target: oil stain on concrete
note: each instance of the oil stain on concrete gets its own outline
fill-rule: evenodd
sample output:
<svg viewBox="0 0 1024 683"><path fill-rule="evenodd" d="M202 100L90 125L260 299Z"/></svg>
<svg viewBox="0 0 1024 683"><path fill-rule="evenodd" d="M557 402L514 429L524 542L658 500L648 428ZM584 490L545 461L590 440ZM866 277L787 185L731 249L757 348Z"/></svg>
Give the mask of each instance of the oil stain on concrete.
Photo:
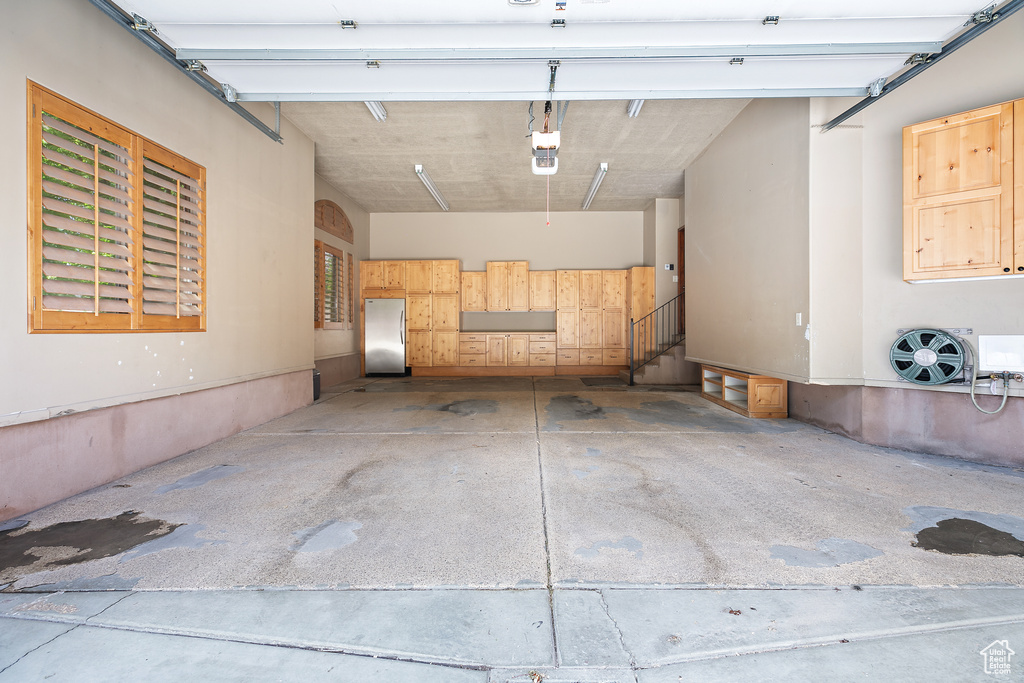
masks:
<svg viewBox="0 0 1024 683"><path fill-rule="evenodd" d="M426 411L447 412L460 417L469 417L481 414L492 414L498 412L498 401L489 399L467 399L444 404L433 404L395 408L392 412L403 412Z"/></svg>
<svg viewBox="0 0 1024 683"><path fill-rule="evenodd" d="M935 526L922 529L917 535L916 547L927 550L934 550L944 554L963 555L1014 556L1024 557L1024 541L1019 540L1012 535L976 521L957 518L950 518L939 521Z"/></svg>
<svg viewBox="0 0 1024 683"><path fill-rule="evenodd" d="M157 495L162 495L175 490L188 489L196 488L215 480L240 472L244 471L245 467L230 465L216 465L186 476L173 483L159 487L153 492Z"/></svg>
<svg viewBox="0 0 1024 683"><path fill-rule="evenodd" d="M634 555L635 559L641 559L643 555L642 549L643 545L640 541L630 536L626 536L615 542L609 540L599 541L586 548L578 548L575 552L576 555L589 559L598 557L601 550L623 550Z"/></svg>
<svg viewBox="0 0 1024 683"><path fill-rule="evenodd" d="M1024 518L1012 515L962 510L932 506L913 506L903 509L904 514L911 518L912 524L903 530L916 534L916 547L948 554L968 554L998 556L1012 555L1024 557Z"/></svg>
<svg viewBox="0 0 1024 683"><path fill-rule="evenodd" d="M356 542L358 538L355 532L363 527L360 522L341 522L337 520L328 520L322 524L292 533L300 541L292 548L298 552L316 552L334 550L342 548Z"/></svg>
<svg viewBox="0 0 1024 683"><path fill-rule="evenodd" d="M606 419L604 408L594 405L592 401L575 395L559 395L551 398L545 409L548 419L544 430L558 430L562 428L561 423L565 422L598 419Z"/></svg>
<svg viewBox="0 0 1024 683"><path fill-rule="evenodd" d="M9 531L0 532L0 578L7 579L20 569L31 567L32 572L114 556L171 533L181 525L142 517L138 511L127 511L115 517L64 522L37 529L30 529L16 534Z"/></svg>
<svg viewBox="0 0 1024 683"><path fill-rule="evenodd" d="M770 558L782 560L787 566L794 566L812 568L832 567L870 559L882 555L882 551L865 544L847 539L829 538L816 543L816 550L809 550L793 546L775 545L770 548Z"/></svg>

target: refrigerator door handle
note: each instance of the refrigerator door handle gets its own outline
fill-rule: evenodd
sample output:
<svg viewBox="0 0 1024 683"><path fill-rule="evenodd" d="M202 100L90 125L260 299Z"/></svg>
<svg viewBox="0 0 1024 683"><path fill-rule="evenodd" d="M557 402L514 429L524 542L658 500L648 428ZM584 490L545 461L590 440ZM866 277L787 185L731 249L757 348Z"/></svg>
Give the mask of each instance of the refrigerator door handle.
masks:
<svg viewBox="0 0 1024 683"><path fill-rule="evenodd" d="M404 314L405 312L403 308L400 317L400 341L403 346L405 344L404 331Z"/></svg>

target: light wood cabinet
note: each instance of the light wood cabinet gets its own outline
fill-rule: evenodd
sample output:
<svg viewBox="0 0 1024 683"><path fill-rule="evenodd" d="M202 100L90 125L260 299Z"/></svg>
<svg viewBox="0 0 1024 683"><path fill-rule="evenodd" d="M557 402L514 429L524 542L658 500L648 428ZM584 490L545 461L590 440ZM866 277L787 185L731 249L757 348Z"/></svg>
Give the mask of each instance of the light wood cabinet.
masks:
<svg viewBox="0 0 1024 683"><path fill-rule="evenodd" d="M401 290L405 289L405 261L384 261L384 289Z"/></svg>
<svg viewBox="0 0 1024 683"><path fill-rule="evenodd" d="M405 274L406 280L406 291L412 293L430 293L432 290L432 261L420 260L418 261L407 261Z"/></svg>
<svg viewBox="0 0 1024 683"><path fill-rule="evenodd" d="M503 334L488 334L486 337L486 366L507 366L507 335Z"/></svg>
<svg viewBox="0 0 1024 683"><path fill-rule="evenodd" d="M458 330L459 324L458 294L435 294L431 295L432 322L431 329L450 330Z"/></svg>
<svg viewBox="0 0 1024 683"><path fill-rule="evenodd" d="M581 349L586 348L600 348L603 346L602 323L603 311L599 308L597 309L583 309L579 311L579 318L580 322L579 331L579 345Z"/></svg>
<svg viewBox="0 0 1024 683"><path fill-rule="evenodd" d="M458 332L453 330L451 331L440 331L434 330L433 335L432 357L434 367L453 366L458 365Z"/></svg>
<svg viewBox="0 0 1024 683"><path fill-rule="evenodd" d="M571 270L558 270L556 273L556 306L558 310L574 310L578 309L579 296L579 271Z"/></svg>
<svg viewBox="0 0 1024 683"><path fill-rule="evenodd" d="M457 294L459 290L460 278L460 260L436 260L432 262L432 292L436 294L441 293Z"/></svg>
<svg viewBox="0 0 1024 683"><path fill-rule="evenodd" d="M486 267L486 311L503 311L508 310L509 290L509 262L487 262Z"/></svg>
<svg viewBox="0 0 1024 683"><path fill-rule="evenodd" d="M383 262L379 261L360 261L360 286L361 290L368 290L383 289L384 285L383 268Z"/></svg>
<svg viewBox="0 0 1024 683"><path fill-rule="evenodd" d="M533 311L550 311L556 309L556 271L529 271L529 308Z"/></svg>
<svg viewBox="0 0 1024 683"><path fill-rule="evenodd" d="M430 330L432 325L432 306L431 295L427 294L406 294L406 327L408 331L419 330Z"/></svg>
<svg viewBox="0 0 1024 683"><path fill-rule="evenodd" d="M623 309L604 309L602 312L601 331L602 337L602 347L607 348L625 349L627 345L626 332L628 325L628 320L626 320L626 311Z"/></svg>
<svg viewBox="0 0 1024 683"><path fill-rule="evenodd" d="M463 272L461 275L461 298L462 302L461 311L478 312L482 312L487 310L487 274L484 272Z"/></svg>
<svg viewBox="0 0 1024 683"><path fill-rule="evenodd" d="M507 337L507 365L512 367L529 365L529 349L530 343L528 334L509 334Z"/></svg>
<svg viewBox="0 0 1024 683"><path fill-rule="evenodd" d="M627 302L627 270L607 270L602 272L602 307L606 309L610 308L615 309L625 310Z"/></svg>
<svg viewBox="0 0 1024 683"><path fill-rule="evenodd" d="M488 262L486 271L487 285L487 311L529 311L529 276L528 261L511 261L509 262Z"/></svg>
<svg viewBox="0 0 1024 683"><path fill-rule="evenodd" d="M1018 100L907 126L903 131L904 177L904 279L908 281L1024 274L1024 182L1021 158L1024 154L1024 100Z"/></svg>
<svg viewBox="0 0 1024 683"><path fill-rule="evenodd" d="M706 399L747 417L764 418L788 418L788 384L785 380L706 365L701 365L702 387L701 396Z"/></svg>
<svg viewBox="0 0 1024 683"><path fill-rule="evenodd" d="M560 348L579 348L579 312L574 308L569 310L560 310L556 311L556 326L557 346Z"/></svg>
<svg viewBox="0 0 1024 683"><path fill-rule="evenodd" d="M432 333L428 330L419 330L415 331L409 330L406 336L406 362L409 367L430 367L432 364Z"/></svg>
<svg viewBox="0 0 1024 683"><path fill-rule="evenodd" d="M579 309L599 309L603 307L604 278L604 271L596 270L585 270L580 272L579 303Z"/></svg>

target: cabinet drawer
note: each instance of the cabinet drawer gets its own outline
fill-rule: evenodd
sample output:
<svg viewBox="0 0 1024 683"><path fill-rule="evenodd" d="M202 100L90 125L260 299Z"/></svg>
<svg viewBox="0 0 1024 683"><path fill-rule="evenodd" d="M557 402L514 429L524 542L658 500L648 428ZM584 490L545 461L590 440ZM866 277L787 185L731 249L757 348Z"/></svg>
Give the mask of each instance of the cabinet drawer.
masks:
<svg viewBox="0 0 1024 683"><path fill-rule="evenodd" d="M486 334L484 333L477 334L473 333L460 333L459 338L460 343L463 342L486 342Z"/></svg>
<svg viewBox="0 0 1024 683"><path fill-rule="evenodd" d="M459 349L460 354L482 354L486 353L486 343L483 341L470 341L460 340Z"/></svg>
<svg viewBox="0 0 1024 683"><path fill-rule="evenodd" d="M532 353L531 351L529 358L529 366L552 366L556 365L556 355L553 353Z"/></svg>
<svg viewBox="0 0 1024 683"><path fill-rule="evenodd" d="M554 341L534 341L531 335L531 342L530 340L529 350L531 354L552 354L556 352L556 345Z"/></svg>
<svg viewBox="0 0 1024 683"><path fill-rule="evenodd" d="M578 349L562 349L557 351L556 360L557 365L579 365L580 357L580 353Z"/></svg>
<svg viewBox="0 0 1024 683"><path fill-rule="evenodd" d="M628 352L623 349L603 349L603 365L628 365Z"/></svg>
<svg viewBox="0 0 1024 683"><path fill-rule="evenodd" d="M603 353L601 349L593 350L584 349L580 351L579 365L604 365Z"/></svg>
<svg viewBox="0 0 1024 683"><path fill-rule="evenodd" d="M461 366L484 366L486 357L485 354L461 354L460 352L459 362Z"/></svg>
<svg viewBox="0 0 1024 683"><path fill-rule="evenodd" d="M554 343L557 337L556 333L552 332L553 333L530 333L529 338L531 342L549 342Z"/></svg>

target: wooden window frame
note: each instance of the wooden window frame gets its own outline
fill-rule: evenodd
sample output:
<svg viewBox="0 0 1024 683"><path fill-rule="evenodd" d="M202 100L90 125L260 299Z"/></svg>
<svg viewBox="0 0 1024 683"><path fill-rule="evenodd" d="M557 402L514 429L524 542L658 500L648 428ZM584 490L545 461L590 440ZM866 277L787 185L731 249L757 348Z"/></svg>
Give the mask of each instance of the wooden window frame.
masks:
<svg viewBox="0 0 1024 683"><path fill-rule="evenodd" d="M204 332L206 328L207 294L205 168L99 114L29 80L27 85L28 197L28 332L38 333ZM52 284L55 280L44 275L44 262L55 263L44 257L44 238L48 229L44 225L44 215L44 169L61 168L43 163L43 112L84 132L123 147L131 158L124 182L131 187L125 207L125 242L131 242L124 260L127 270L130 312L105 312L44 308L44 279ZM172 271L170 279L175 282L174 315L144 312L144 297L155 292L146 266L151 262L144 252L144 242L153 244L152 238L144 238L145 196L151 196L159 187L146 178L154 163L163 167L157 173L179 174L196 188L190 191L198 202L191 204L183 193L186 184L171 181L178 189L169 193L165 187L163 197L171 197L176 205L174 218L164 218L175 228L165 228L177 241L163 243L175 245L175 265L163 268ZM96 241L91 253L97 264L94 274L101 272L99 233L94 230ZM182 270L184 251L192 251L188 263L195 261L196 268ZM198 290L193 302L185 302L185 288ZM181 313L191 306L199 312L192 315ZM108 164L97 157L96 166ZM198 281L199 285L187 286L189 280ZM100 302L99 284L95 302ZM187 231L198 236L186 236Z"/></svg>
<svg viewBox="0 0 1024 683"><path fill-rule="evenodd" d="M321 240L315 240L314 245L315 274L314 315L314 329L351 329L351 259L348 264L348 272L346 272L346 257L352 258L343 251L325 243ZM339 319L335 321L328 320L326 294L326 261L328 254L335 259L338 312Z"/></svg>

